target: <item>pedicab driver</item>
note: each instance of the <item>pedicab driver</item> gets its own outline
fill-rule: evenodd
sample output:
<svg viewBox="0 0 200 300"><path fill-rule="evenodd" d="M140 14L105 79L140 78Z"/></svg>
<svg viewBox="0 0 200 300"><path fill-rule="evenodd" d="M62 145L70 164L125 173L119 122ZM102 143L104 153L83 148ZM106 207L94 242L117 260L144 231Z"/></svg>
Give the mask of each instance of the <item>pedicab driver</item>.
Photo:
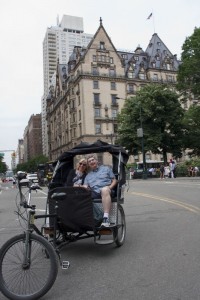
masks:
<svg viewBox="0 0 200 300"><path fill-rule="evenodd" d="M87 161L90 171L86 176L84 181L84 185L86 188L90 188L92 192L92 198L95 199L101 198L102 199L103 211L104 211L102 224L100 225L103 227L109 227L110 225L109 214L111 206L111 193L112 189L116 186L117 182L117 181L113 172L110 167L103 165L98 166L98 162L97 159L95 155L90 155L87 157Z"/></svg>

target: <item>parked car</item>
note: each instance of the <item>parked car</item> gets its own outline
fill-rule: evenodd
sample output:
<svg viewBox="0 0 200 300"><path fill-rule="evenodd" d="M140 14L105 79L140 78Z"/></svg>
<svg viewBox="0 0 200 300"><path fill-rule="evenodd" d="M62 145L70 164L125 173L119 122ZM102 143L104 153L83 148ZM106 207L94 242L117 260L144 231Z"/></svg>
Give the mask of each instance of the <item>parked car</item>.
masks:
<svg viewBox="0 0 200 300"><path fill-rule="evenodd" d="M33 174L28 173L27 175L27 179L32 183L38 183L38 177L36 173L31 173Z"/></svg>

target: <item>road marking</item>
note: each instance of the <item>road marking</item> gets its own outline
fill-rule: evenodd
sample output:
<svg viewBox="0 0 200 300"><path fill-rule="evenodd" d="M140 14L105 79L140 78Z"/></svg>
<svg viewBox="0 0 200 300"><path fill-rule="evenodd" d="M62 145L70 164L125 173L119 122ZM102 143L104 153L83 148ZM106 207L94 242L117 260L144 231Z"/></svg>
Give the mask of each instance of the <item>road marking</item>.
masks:
<svg viewBox="0 0 200 300"><path fill-rule="evenodd" d="M138 193L136 192L132 192L130 193L135 195L144 197L149 198L156 200L157 200L169 203L182 207L187 210L197 214L200 214L200 208L196 206L188 204L183 203L183 202L168 198L162 198L158 196L155 196L150 194Z"/></svg>

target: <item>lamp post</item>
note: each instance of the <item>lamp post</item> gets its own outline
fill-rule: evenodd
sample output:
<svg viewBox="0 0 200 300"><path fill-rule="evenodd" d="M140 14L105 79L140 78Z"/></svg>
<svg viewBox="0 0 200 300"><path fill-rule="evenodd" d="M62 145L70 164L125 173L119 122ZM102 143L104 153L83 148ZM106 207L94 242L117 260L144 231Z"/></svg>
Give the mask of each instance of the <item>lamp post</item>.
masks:
<svg viewBox="0 0 200 300"><path fill-rule="evenodd" d="M143 162L143 174L142 178L145 179L147 179L146 164L146 159L144 147L144 135L143 130L142 117L141 102L140 105L140 125L141 127L137 129L137 135L140 139L141 137L141 146L142 150Z"/></svg>

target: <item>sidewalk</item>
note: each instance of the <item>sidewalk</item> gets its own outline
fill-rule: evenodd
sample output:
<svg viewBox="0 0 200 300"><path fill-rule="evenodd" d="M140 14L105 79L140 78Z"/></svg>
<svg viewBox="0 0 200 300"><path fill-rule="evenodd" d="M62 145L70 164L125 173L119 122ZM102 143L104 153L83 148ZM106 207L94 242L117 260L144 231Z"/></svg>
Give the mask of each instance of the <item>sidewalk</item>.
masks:
<svg viewBox="0 0 200 300"><path fill-rule="evenodd" d="M197 177L181 177L171 178L167 178L161 179L164 181L177 181L181 180L190 181L199 181L200 183L200 176L195 176ZM132 179L128 179L129 181L140 180L146 181L147 179L147 181L158 180L156 181L160 180L158 181L162 180L158 177L149 177L146 179L140 178Z"/></svg>

